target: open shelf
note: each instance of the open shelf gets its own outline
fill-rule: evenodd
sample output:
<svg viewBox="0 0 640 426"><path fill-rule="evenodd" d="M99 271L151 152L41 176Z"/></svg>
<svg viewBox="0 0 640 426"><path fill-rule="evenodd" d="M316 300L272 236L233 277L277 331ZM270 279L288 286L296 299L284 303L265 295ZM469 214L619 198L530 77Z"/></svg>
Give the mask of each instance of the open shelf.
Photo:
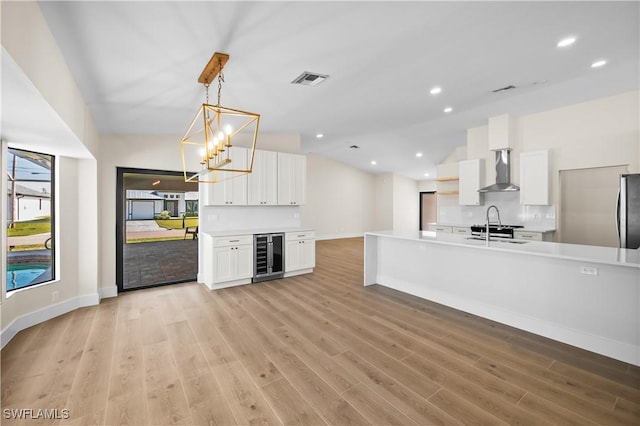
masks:
<svg viewBox="0 0 640 426"><path fill-rule="evenodd" d="M454 195L459 194L459 191L457 190L452 190L450 191L436 191L436 195Z"/></svg>
<svg viewBox="0 0 640 426"><path fill-rule="evenodd" d="M445 178L437 178L436 181L439 182L457 181L459 180L459 177L447 177Z"/></svg>

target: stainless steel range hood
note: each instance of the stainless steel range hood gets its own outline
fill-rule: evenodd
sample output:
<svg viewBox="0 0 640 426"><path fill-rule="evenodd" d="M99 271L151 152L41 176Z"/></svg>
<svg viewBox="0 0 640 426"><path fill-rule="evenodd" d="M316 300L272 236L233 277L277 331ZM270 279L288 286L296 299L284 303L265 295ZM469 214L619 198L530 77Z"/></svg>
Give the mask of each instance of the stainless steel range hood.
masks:
<svg viewBox="0 0 640 426"><path fill-rule="evenodd" d="M519 187L511 183L510 178L510 149L502 149L495 152L496 183L485 187L478 190L478 192L503 192L520 191Z"/></svg>

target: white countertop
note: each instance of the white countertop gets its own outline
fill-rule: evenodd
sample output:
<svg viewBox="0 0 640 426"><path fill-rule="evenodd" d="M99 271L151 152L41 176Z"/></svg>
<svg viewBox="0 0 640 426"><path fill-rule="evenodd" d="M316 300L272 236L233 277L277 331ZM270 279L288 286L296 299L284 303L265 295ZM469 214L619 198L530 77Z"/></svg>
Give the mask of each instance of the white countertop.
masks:
<svg viewBox="0 0 640 426"><path fill-rule="evenodd" d="M269 228L243 229L228 230L214 231L205 232L207 231L200 231L204 234L208 235L212 237L219 237L241 235L249 235L271 233L304 232L309 232L315 230L312 228L301 227L299 228L291 228L293 227L283 228L271 227Z"/></svg>
<svg viewBox="0 0 640 426"><path fill-rule="evenodd" d="M493 239L487 246L485 241L471 239L467 236L447 233L439 233L427 231L377 231L364 233L369 235L438 244L455 245L472 248L549 257L595 263L640 268L640 250L558 243L550 242L528 241L520 244L507 242L512 240L501 241Z"/></svg>
<svg viewBox="0 0 640 426"><path fill-rule="evenodd" d="M537 226L533 225L524 225L524 227L515 229L516 231L531 232L538 232L542 233L553 232L557 229L554 228ZM428 225L444 226L457 227L465 228L469 228L474 225L476 225L475 223L471 224L449 223L436 223Z"/></svg>

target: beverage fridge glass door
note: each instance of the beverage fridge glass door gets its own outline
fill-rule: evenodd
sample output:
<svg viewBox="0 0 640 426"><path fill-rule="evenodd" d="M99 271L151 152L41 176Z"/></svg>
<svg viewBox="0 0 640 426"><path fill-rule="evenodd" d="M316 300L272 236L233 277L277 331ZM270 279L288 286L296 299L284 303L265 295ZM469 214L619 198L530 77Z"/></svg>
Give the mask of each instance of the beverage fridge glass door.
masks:
<svg viewBox="0 0 640 426"><path fill-rule="evenodd" d="M271 259L271 273L274 274L284 273L284 234L272 234L271 237L271 250L272 254Z"/></svg>

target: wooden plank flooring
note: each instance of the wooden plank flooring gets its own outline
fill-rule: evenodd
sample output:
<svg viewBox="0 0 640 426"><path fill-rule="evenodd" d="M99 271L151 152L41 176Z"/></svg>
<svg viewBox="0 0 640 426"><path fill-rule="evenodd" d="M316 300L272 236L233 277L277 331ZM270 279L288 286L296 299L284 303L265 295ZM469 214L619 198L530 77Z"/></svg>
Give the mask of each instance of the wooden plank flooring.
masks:
<svg viewBox="0 0 640 426"><path fill-rule="evenodd" d="M317 242L317 267L314 274L211 292L195 282L125 293L98 306L80 309L22 331L2 351L1 388L2 424L211 425L252 424L323 425L363 424L418 425L488 424L557 425L640 425L640 368L588 352L378 286L362 287L363 238ZM6 418L5 409L69 409L70 419L23 421Z"/></svg>

